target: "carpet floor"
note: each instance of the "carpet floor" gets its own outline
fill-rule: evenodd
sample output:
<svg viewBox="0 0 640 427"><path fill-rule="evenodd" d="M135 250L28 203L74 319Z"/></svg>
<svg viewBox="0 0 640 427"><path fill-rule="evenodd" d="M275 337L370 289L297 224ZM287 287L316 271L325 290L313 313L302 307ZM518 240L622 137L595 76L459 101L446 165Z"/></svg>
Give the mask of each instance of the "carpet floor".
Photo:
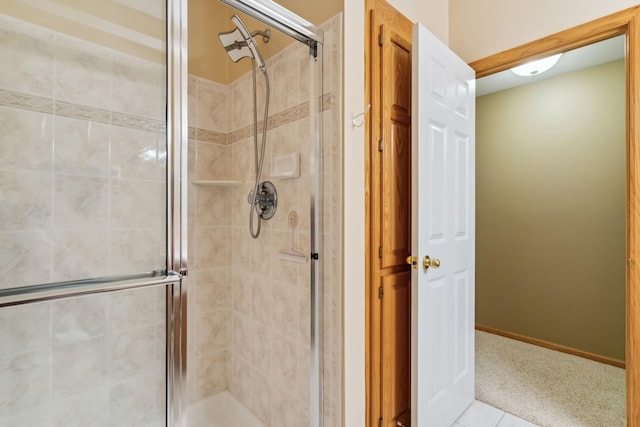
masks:
<svg viewBox="0 0 640 427"><path fill-rule="evenodd" d="M616 427L625 425L625 370L619 368L481 331L476 331L476 399L543 427Z"/></svg>

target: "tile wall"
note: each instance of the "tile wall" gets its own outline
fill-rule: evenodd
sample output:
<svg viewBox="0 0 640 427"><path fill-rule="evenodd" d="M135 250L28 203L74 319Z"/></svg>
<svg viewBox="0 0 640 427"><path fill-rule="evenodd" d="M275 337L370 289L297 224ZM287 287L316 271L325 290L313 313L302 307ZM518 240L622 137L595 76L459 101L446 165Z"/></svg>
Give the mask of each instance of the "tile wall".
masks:
<svg viewBox="0 0 640 427"><path fill-rule="evenodd" d="M165 113L166 97L164 65L152 63L92 44L15 19L0 14L0 46L3 56L0 68L0 180L0 257L5 260L12 279L0 282L1 288L151 271L165 266L166 158Z"/></svg>
<svg viewBox="0 0 640 427"><path fill-rule="evenodd" d="M0 14L0 129L0 255L8 272L0 288L150 271L165 266L165 66L135 58ZM122 426L159 427L165 425L165 291L161 287L0 308L0 426L43 427L56 426Z"/></svg>
<svg viewBox="0 0 640 427"><path fill-rule="evenodd" d="M90 425L97 427L112 427L125 425L135 427L165 427L165 399L166 345L165 336L166 300L164 288L152 288L118 292L10 307L0 308L0 427L82 427Z"/></svg>
<svg viewBox="0 0 640 427"><path fill-rule="evenodd" d="M295 43L267 61L271 87L267 148L262 179L268 179L273 169L273 160L278 156L296 152L301 154L301 177L287 180L274 179L278 193L278 211L273 219L262 223L261 236L254 241L248 232L249 208L246 198L253 184L252 87L251 72L227 86L193 76L189 80L189 118L190 122L189 163L190 184L189 189L190 292L189 319L189 401L194 402L228 389L268 426L297 426L309 424L310 319L310 263L296 263L278 258L278 251L291 248L291 231L287 219L290 210L298 213L299 223L294 232L294 248L306 254L310 252L310 217L312 124L309 118L310 69L308 47ZM341 418L341 130L340 122L341 14L325 23L323 120L324 202L325 302L325 425L339 425ZM206 186L192 184L196 180L235 180L239 184ZM259 121L264 111L264 79L258 74Z"/></svg>

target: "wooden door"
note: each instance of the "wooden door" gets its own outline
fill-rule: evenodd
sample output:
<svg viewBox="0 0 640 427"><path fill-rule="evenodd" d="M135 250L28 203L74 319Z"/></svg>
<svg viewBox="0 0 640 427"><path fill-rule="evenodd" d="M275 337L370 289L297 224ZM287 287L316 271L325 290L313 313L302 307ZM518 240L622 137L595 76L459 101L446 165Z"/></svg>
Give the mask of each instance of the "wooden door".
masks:
<svg viewBox="0 0 640 427"><path fill-rule="evenodd" d="M409 267L405 261L411 250L411 53L411 39L412 23L383 0L371 0L367 2L369 43L367 51L367 78L371 108L371 118L368 129L367 188L368 213L367 220L367 325L368 329L367 376L367 426L394 427L410 425L411 409L411 328L411 291Z"/></svg>

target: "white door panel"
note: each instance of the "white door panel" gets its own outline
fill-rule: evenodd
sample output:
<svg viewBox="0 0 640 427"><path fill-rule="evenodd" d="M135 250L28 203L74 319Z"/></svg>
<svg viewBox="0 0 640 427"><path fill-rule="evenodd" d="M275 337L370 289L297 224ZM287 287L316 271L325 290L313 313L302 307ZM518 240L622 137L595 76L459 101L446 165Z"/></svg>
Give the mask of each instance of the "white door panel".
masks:
<svg viewBox="0 0 640 427"><path fill-rule="evenodd" d="M474 318L475 174L475 72L419 23L414 27L413 50L412 208L412 255L418 257L418 264L412 274L412 427L449 427L474 399ZM426 255L440 260L440 266L423 269L422 260Z"/></svg>

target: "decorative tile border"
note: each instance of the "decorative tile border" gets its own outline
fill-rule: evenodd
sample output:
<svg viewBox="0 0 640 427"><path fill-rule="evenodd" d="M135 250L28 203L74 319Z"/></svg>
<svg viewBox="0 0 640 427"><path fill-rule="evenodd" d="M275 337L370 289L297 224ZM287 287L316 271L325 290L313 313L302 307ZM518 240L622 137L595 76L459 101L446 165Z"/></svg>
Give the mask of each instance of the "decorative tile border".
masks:
<svg viewBox="0 0 640 427"><path fill-rule="evenodd" d="M55 101L51 99L0 89L0 106L16 108L84 120L89 120L111 125L160 133L166 132L166 125L163 121L146 118L62 101ZM249 125L227 134L194 127L189 127L189 138L219 144L231 144L249 137L253 135L253 125ZM268 128L273 129L310 116L309 103L303 103L268 117ZM321 100L322 104L321 111L331 110L334 102L333 94L324 94ZM263 121L259 121L258 126L258 131L262 131Z"/></svg>
<svg viewBox="0 0 640 427"><path fill-rule="evenodd" d="M98 109L60 101L55 101L55 115L79 119L95 121L100 123L109 124L111 123L111 112L106 110Z"/></svg>
<svg viewBox="0 0 640 427"><path fill-rule="evenodd" d="M113 112L106 110L42 97L0 89L0 106L22 109L83 120L88 120L117 126L162 133L166 133L166 125L164 121L141 117L123 113Z"/></svg>
<svg viewBox="0 0 640 427"><path fill-rule="evenodd" d="M310 107L308 101L275 114L268 118L268 128L272 129L309 117L310 113ZM253 125L248 125L234 131L227 135L227 140L226 144L231 144L247 138L253 136ZM333 108L334 98L332 94L325 94L321 99L321 112ZM263 121L258 121L258 132L261 132L263 127ZM201 129L198 129L198 136L200 134ZM218 142L216 141L208 141L211 142Z"/></svg>
<svg viewBox="0 0 640 427"><path fill-rule="evenodd" d="M24 94L0 89L0 105L10 107L51 114L54 114L54 101L50 99Z"/></svg>
<svg viewBox="0 0 640 427"><path fill-rule="evenodd" d="M224 145L228 144L229 135L217 132L207 130L198 128L196 128L196 139L200 141L212 142L213 143L224 144Z"/></svg>
<svg viewBox="0 0 640 427"><path fill-rule="evenodd" d="M111 112L111 124L113 125L156 132L162 133L166 133L166 125L164 121L145 118L116 112Z"/></svg>

